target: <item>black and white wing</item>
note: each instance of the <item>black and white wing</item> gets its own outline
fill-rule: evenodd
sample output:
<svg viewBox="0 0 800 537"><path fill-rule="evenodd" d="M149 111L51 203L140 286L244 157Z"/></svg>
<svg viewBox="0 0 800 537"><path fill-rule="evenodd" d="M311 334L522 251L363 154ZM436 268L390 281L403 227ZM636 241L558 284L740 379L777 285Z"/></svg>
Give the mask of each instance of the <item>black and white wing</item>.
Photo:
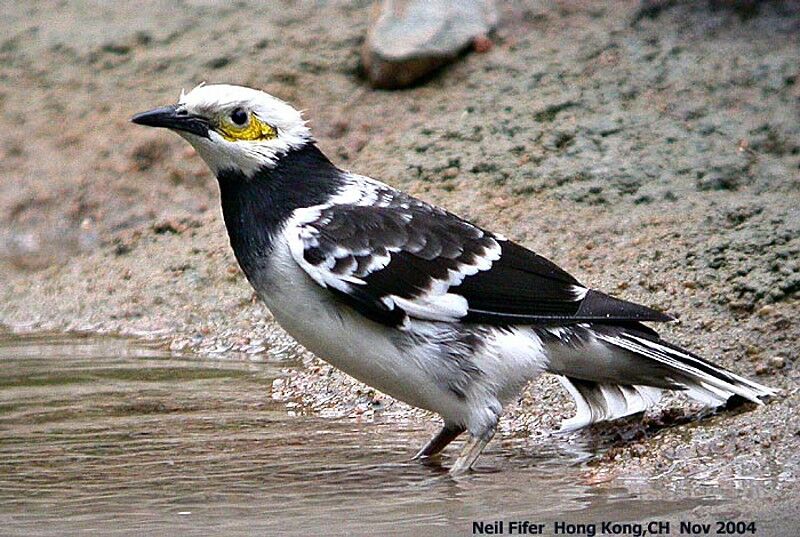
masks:
<svg viewBox="0 0 800 537"><path fill-rule="evenodd" d="M672 317L648 308L613 298L582 286L577 280L548 260L521 246L477 227L445 211L397 191L385 189L369 204L329 204L297 210L284 232L294 260L312 279L368 318L386 325L400 325L408 318L437 321L498 324L523 324L590 321L669 321Z"/></svg>

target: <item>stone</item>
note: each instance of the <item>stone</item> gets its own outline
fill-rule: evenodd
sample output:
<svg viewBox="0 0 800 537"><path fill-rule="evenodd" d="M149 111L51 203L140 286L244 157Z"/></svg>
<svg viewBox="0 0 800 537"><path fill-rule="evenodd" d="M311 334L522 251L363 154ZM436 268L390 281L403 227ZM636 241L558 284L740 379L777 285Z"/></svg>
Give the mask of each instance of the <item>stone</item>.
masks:
<svg viewBox="0 0 800 537"><path fill-rule="evenodd" d="M769 364L772 368L777 369L782 369L785 365L785 359L781 356L774 356L769 359Z"/></svg>
<svg viewBox="0 0 800 537"><path fill-rule="evenodd" d="M481 50L489 50L485 43L486 35L493 30L497 22L497 12L494 0L383 0L375 4L369 29L362 50L362 63L367 77L373 87L388 89L405 87L413 84L440 67L452 61L478 39Z"/></svg>

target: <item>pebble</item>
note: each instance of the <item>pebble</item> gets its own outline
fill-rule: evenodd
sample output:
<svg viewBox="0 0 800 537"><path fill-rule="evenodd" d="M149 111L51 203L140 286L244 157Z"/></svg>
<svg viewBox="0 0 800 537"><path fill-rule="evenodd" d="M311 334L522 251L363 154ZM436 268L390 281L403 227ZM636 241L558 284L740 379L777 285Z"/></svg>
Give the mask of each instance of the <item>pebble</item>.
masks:
<svg viewBox="0 0 800 537"><path fill-rule="evenodd" d="M773 368L778 369L782 369L785 365L785 360L783 357L779 356L774 356L769 359L769 365Z"/></svg>
<svg viewBox="0 0 800 537"><path fill-rule="evenodd" d="M481 54L487 52L492 49L493 43L491 39L484 35L481 35L474 38L473 43L473 47L476 52Z"/></svg>
<svg viewBox="0 0 800 537"><path fill-rule="evenodd" d="M770 305L765 305L758 310L757 313L758 316L763 318L772 315L776 310L774 306Z"/></svg>
<svg viewBox="0 0 800 537"><path fill-rule="evenodd" d="M384 0L375 6L366 39L362 51L362 64L370 83L377 88L391 89L409 86L435 70L457 58L460 53L471 46L482 53L488 51L492 44L486 37L497 24L497 12L494 0Z"/></svg>
<svg viewBox="0 0 800 537"><path fill-rule="evenodd" d="M460 170L456 167L450 167L443 170L442 175L443 178L452 179L458 176Z"/></svg>

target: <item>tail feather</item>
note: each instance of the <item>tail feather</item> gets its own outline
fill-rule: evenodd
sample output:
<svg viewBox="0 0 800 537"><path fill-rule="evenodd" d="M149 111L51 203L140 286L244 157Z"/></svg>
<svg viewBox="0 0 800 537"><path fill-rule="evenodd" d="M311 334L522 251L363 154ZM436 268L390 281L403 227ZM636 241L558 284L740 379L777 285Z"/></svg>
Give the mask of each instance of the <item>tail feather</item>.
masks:
<svg viewBox="0 0 800 537"><path fill-rule="evenodd" d="M642 412L658 402L661 397L663 389L647 386L603 384L560 376L559 380L576 402L576 413L574 417L563 421L560 430L564 432L574 431L595 422L611 420Z"/></svg>
<svg viewBox="0 0 800 537"><path fill-rule="evenodd" d="M599 338L615 346L654 360L667 366L675 372L674 382L686 390L689 396L712 406L724 404L734 394L757 404L763 404L762 398L777 394L775 390L735 374L711 363L681 348L658 339L646 338L633 333L623 332L617 335L598 334Z"/></svg>
<svg viewBox="0 0 800 537"><path fill-rule="evenodd" d="M615 419L644 411L659 401L665 389L682 390L690 397L708 406L722 406L735 395L757 404L763 404L762 399L777 394L776 390L742 377L713 364L690 352L662 340L654 333L617 326L584 324L572 328L569 339L562 334L559 338L560 350L552 353L551 372L558 374L562 383L575 400L577 408L576 416L562 423L562 431L573 430L595 422ZM586 367L591 355L597 356L596 368ZM568 344L571 351L564 352L564 344ZM613 379L608 373L613 370Z"/></svg>

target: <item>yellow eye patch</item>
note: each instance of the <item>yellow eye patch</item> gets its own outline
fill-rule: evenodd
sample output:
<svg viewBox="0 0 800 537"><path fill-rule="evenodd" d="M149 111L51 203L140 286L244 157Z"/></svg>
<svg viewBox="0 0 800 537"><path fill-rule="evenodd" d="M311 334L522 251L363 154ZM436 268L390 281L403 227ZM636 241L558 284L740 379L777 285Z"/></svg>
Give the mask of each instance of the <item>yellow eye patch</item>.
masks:
<svg viewBox="0 0 800 537"><path fill-rule="evenodd" d="M250 114L247 123L241 126L236 125L229 121L223 120L217 129L221 136L228 141L242 141L269 140L277 137L277 133L276 129L261 120L253 114Z"/></svg>

